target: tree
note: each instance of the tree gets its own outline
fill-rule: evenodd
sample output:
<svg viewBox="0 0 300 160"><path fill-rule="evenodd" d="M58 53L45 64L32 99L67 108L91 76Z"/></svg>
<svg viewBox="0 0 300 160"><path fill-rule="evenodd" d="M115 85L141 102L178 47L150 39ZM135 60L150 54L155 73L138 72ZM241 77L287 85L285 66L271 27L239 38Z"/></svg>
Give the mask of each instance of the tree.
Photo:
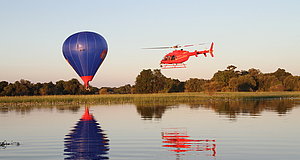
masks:
<svg viewBox="0 0 300 160"><path fill-rule="evenodd" d="M34 84L27 80L22 79L19 81L17 81L14 83L7 84L9 83L4 81L0 82L0 96L20 96L29 95L27 96L36 95L53 95L74 94L97 94L99 89L95 87L90 86L89 90L86 90L83 85L81 85L77 79L72 79L66 82L62 80L56 82L55 84L51 82L45 83L38 83Z"/></svg>
<svg viewBox="0 0 300 160"><path fill-rule="evenodd" d="M244 76L235 77L230 79L229 83L229 87L231 91L241 91L246 92L253 91L253 90L256 86L256 82L252 76L250 75L242 75Z"/></svg>
<svg viewBox="0 0 300 160"><path fill-rule="evenodd" d="M163 75L159 69L156 69L152 71L149 69L147 70L142 70L138 76L136 78L135 85L133 88L132 92L139 93L163 93L176 92L183 91L184 89L184 83L179 81L180 80L168 78Z"/></svg>
<svg viewBox="0 0 300 160"><path fill-rule="evenodd" d="M135 84L136 93L157 93L164 90L166 84L166 80L167 78L163 75L162 75L161 71L157 69L153 71L152 72L149 68L148 70L145 70L141 71L139 75L137 76Z"/></svg>
<svg viewBox="0 0 300 160"><path fill-rule="evenodd" d="M164 78L164 83L163 90L161 90L158 92L165 93L179 92L183 92L184 90L184 82L180 82L178 79Z"/></svg>
<svg viewBox="0 0 300 160"><path fill-rule="evenodd" d="M55 85L55 95L62 95L67 94L65 90L64 89L65 81L61 80L60 80L56 82Z"/></svg>
<svg viewBox="0 0 300 160"><path fill-rule="evenodd" d="M63 88L64 86L64 93L73 95L77 95L81 93L81 88L83 88L79 81L76 79L74 78L64 83Z"/></svg>
<svg viewBox="0 0 300 160"><path fill-rule="evenodd" d="M43 86L43 84L39 82L35 84L33 84L33 95L41 95L40 92L40 90Z"/></svg>
<svg viewBox="0 0 300 160"><path fill-rule="evenodd" d="M90 85L89 88L90 86L89 90L86 90L84 86L81 87L84 87L80 89L85 91L85 94L98 94L99 92L99 88L95 87L94 87Z"/></svg>
<svg viewBox="0 0 300 160"><path fill-rule="evenodd" d="M30 81L21 79L20 81L16 81L15 83L7 85L7 86L3 88L3 90L1 94L8 96L20 96L29 95L33 95L33 85Z"/></svg>
<svg viewBox="0 0 300 160"><path fill-rule="evenodd" d="M237 68L236 67L232 65L230 66L229 67L228 65L227 70L221 71L217 71L219 72L215 73L212 79L212 81L214 81L218 82L218 83L223 85L223 87L225 87L229 85L229 80L234 77L237 77L239 74L233 70Z"/></svg>
<svg viewBox="0 0 300 160"><path fill-rule="evenodd" d="M166 93L179 92L184 92L184 90L185 82L181 82L177 79L174 79L168 78L166 84L165 88L166 92Z"/></svg>
<svg viewBox="0 0 300 160"><path fill-rule="evenodd" d="M121 86L117 88L114 89L114 93L121 94L131 94L131 85L130 84L126 84L128 85Z"/></svg>
<svg viewBox="0 0 300 160"><path fill-rule="evenodd" d="M55 85L51 82L47 83L43 83L41 88L39 90L40 95L54 95L55 93Z"/></svg>
<svg viewBox="0 0 300 160"><path fill-rule="evenodd" d="M151 84L152 82L151 86L152 84L152 93L156 93L163 92L163 91L165 88L166 83L167 79L161 72L162 71L158 69L154 69L153 72L153 78Z"/></svg>
<svg viewBox="0 0 300 160"><path fill-rule="evenodd" d="M278 68L275 72L270 75L274 75L279 81L283 82L285 78L292 75L291 73L285 71L285 69Z"/></svg>
<svg viewBox="0 0 300 160"><path fill-rule="evenodd" d="M276 76L268 74L263 74L265 75L260 75L258 78L259 87L259 91L278 91L283 90L283 86L281 82L278 80Z"/></svg>
<svg viewBox="0 0 300 160"><path fill-rule="evenodd" d="M17 81L13 84L15 85L15 89L16 95L20 96L29 95L33 95L33 85L30 81L22 79L19 81Z"/></svg>
<svg viewBox="0 0 300 160"><path fill-rule="evenodd" d="M229 65L227 68L227 70L231 70L234 71L237 67L233 65Z"/></svg>
<svg viewBox="0 0 300 160"><path fill-rule="evenodd" d="M252 77L256 77L261 74L262 74L260 70L258 69L252 68L248 70L248 74L252 76Z"/></svg>
<svg viewBox="0 0 300 160"><path fill-rule="evenodd" d="M99 94L108 94L108 89L104 87L99 90Z"/></svg>
<svg viewBox="0 0 300 160"><path fill-rule="evenodd" d="M186 80L185 87L185 91L188 92L201 92L205 90L205 85L207 82L207 80L195 78L190 78L187 82Z"/></svg>
<svg viewBox="0 0 300 160"><path fill-rule="evenodd" d="M289 75L291 76L286 77L283 82L284 87L286 91L299 91L300 87L300 78L299 76L295 76Z"/></svg>
<svg viewBox="0 0 300 160"><path fill-rule="evenodd" d="M3 88L3 89L2 93L1 91L2 95L9 96L16 96L16 89L15 85L10 83L10 84Z"/></svg>
<svg viewBox="0 0 300 160"><path fill-rule="evenodd" d="M131 88L131 94L136 94L136 89L134 84Z"/></svg>
<svg viewBox="0 0 300 160"><path fill-rule="evenodd" d="M9 83L5 81L1 81L0 84L0 96L5 95L1 92L3 92L5 87L8 86Z"/></svg>
<svg viewBox="0 0 300 160"><path fill-rule="evenodd" d="M136 93L151 93L153 86L152 88L153 75L152 71L149 69L145 70L142 70L138 76L137 75L135 83Z"/></svg>
<svg viewBox="0 0 300 160"><path fill-rule="evenodd" d="M220 92L222 89L224 85L224 84L221 83L223 82L212 81L208 81L210 82L205 83L204 88L206 93L207 91L210 95L211 94L215 92Z"/></svg>
<svg viewBox="0 0 300 160"><path fill-rule="evenodd" d="M253 78L256 83L254 87L253 88L252 87L253 91L257 91L259 87L259 84L258 79L259 75L261 75L262 74L260 70L258 69L257 69L252 68L248 70L248 75L249 75Z"/></svg>

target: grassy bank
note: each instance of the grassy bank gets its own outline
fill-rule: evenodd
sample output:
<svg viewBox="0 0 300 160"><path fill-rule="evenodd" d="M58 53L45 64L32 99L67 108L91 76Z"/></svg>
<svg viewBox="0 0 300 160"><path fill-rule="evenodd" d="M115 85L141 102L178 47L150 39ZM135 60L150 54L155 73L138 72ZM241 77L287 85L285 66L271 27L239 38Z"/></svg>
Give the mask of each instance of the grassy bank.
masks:
<svg viewBox="0 0 300 160"><path fill-rule="evenodd" d="M168 102L179 103L185 103L201 101L206 100L216 100L223 99L227 100L234 99L271 98L295 98L300 97L300 92L220 92L212 94L202 93L170 93L148 94L124 94L102 95L64 95L42 96L27 96L5 97L0 97L0 106L10 106L43 105L47 105L84 104L111 104L134 103L164 103Z"/></svg>

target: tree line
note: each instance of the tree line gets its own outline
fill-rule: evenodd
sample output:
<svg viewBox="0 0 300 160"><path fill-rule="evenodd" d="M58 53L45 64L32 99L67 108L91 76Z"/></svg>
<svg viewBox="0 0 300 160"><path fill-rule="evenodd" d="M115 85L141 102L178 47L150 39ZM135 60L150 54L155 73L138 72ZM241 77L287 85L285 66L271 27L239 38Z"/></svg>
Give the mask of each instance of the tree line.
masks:
<svg viewBox="0 0 300 160"><path fill-rule="evenodd" d="M262 92L285 91L300 91L300 76L294 76L288 72L284 69L278 68L275 72L271 73L263 73L258 69L252 68L248 70L236 70L237 66L231 65L224 70L216 72L211 79L207 79L191 78L185 82L181 82L178 80L165 77L159 70L155 70L151 71L150 69L141 71L139 75L137 76L134 88L136 93L159 93L182 92Z"/></svg>
<svg viewBox="0 0 300 160"><path fill-rule="evenodd" d="M0 95L3 96L20 96L29 95L27 96L36 95L70 95L91 94L95 94L99 89L95 87L91 87L90 90L85 90L85 87L76 79L72 79L68 81L64 81L62 80L58 81L55 83L51 82L45 83L38 83L34 84L27 80L22 79L19 81L17 81L13 83L9 83L5 81L1 81L0 84Z"/></svg>
<svg viewBox="0 0 300 160"><path fill-rule="evenodd" d="M71 95L94 94L119 94L152 93L190 92L244 92L277 91L300 91L300 76L294 76L284 69L278 68L274 73L263 73L258 69L252 68L248 70L236 70L237 67L230 65L224 70L216 72L211 79L190 78L189 80L182 82L177 79L168 78L162 74L159 69L145 69L141 71L137 77L134 85L127 84L119 87L101 87L103 88L92 87L88 90L76 79L72 79L68 81L61 80L54 83L53 82L43 83L33 83L27 80L22 79L13 83L5 81L0 81L0 96L48 95Z"/></svg>

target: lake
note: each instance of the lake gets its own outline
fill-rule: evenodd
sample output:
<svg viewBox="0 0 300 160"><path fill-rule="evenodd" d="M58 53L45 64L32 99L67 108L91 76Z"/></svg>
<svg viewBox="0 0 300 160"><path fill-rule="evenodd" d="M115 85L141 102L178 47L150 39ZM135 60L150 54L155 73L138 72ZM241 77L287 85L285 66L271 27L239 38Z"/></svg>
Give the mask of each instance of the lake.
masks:
<svg viewBox="0 0 300 160"><path fill-rule="evenodd" d="M286 160L298 160L300 156L300 129L299 125L300 117L300 99L250 99L248 100L213 100L187 104L131 104L76 106L60 106L4 107L0 108L0 155L1 160L30 160L89 159L138 160L183 160L187 159L251 160L257 159ZM86 113L88 108L93 117Z"/></svg>

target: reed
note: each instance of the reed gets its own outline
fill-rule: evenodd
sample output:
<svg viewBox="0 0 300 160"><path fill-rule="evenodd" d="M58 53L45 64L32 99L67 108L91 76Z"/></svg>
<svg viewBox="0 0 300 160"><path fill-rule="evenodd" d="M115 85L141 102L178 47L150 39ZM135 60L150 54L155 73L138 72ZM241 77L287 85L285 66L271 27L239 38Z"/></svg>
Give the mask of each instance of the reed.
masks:
<svg viewBox="0 0 300 160"><path fill-rule="evenodd" d="M119 94L97 95L63 95L41 96L30 96L0 97L0 106L4 106L37 105L59 105L72 104L70 105L79 104L113 104L136 103L144 104L149 103L188 103L206 100L216 100L245 99L249 99L280 98L295 98L300 97L300 92L220 92L209 94L202 92L196 92L191 93L168 93L146 94Z"/></svg>

